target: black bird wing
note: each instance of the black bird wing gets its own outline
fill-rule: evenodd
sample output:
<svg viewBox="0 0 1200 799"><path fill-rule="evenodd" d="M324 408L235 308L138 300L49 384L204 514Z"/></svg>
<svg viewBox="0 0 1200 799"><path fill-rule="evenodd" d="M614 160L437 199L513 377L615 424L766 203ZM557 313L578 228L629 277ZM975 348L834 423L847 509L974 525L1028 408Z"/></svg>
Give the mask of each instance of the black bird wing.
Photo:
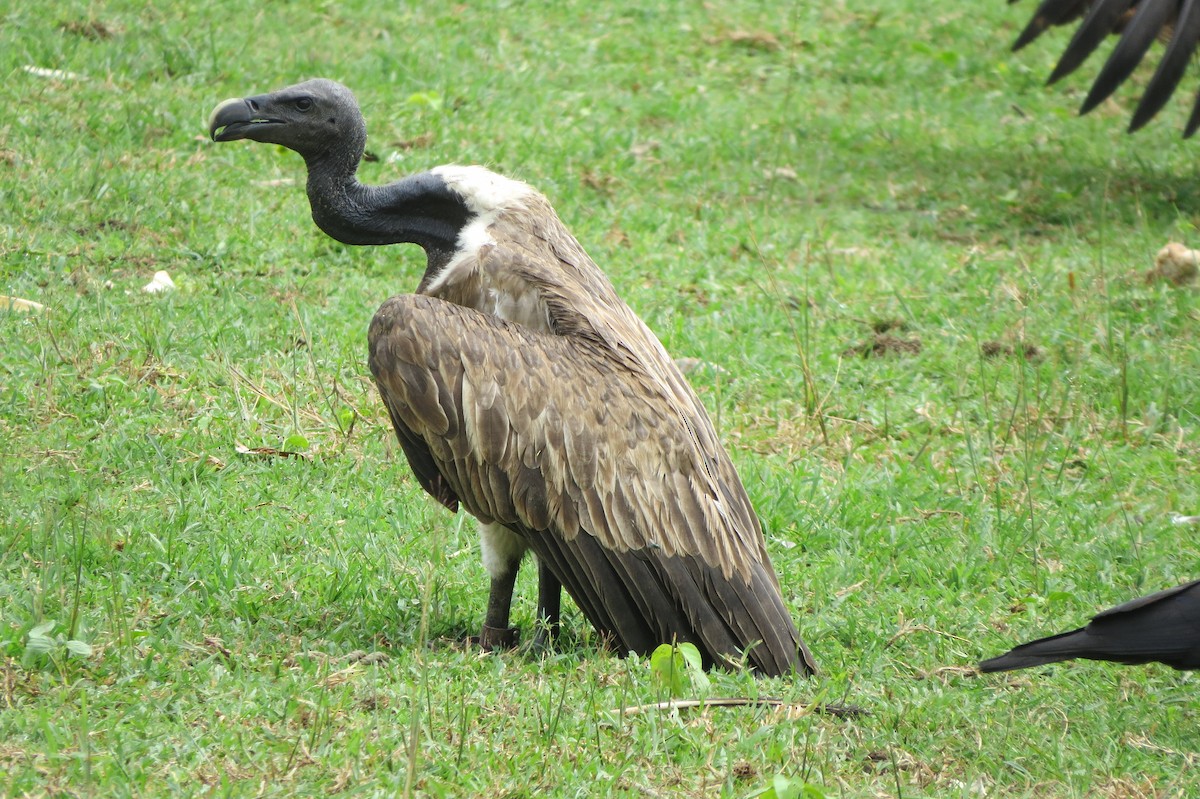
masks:
<svg viewBox="0 0 1200 799"><path fill-rule="evenodd" d="M1019 50L1036 39L1049 28L1066 24L1085 14L1091 4L1091 0L1043 0L1031 19L1014 44L1012 49ZM1010 5L1017 0L1009 0Z"/></svg>
<svg viewBox="0 0 1200 799"><path fill-rule="evenodd" d="M1200 668L1200 580L1142 597L1101 612L1085 627L1018 646L1004 655L981 662L978 669L983 672L1007 671L1076 658L1111 661L1130 665L1161 662L1180 670Z"/></svg>
<svg viewBox="0 0 1200 799"><path fill-rule="evenodd" d="M626 651L646 652L671 639L693 642L711 663L725 664L749 649L749 663L764 674L805 673L815 668L784 605L753 514L748 519L728 500L745 493L735 473L716 475L697 450L691 427L700 424L662 395L658 382L589 337L546 334L432 296L406 295L390 298L376 314L369 333L370 367L406 453L426 490L443 486L473 515L486 522L498 522L524 536L538 557L552 569L589 621Z"/></svg>
<svg viewBox="0 0 1200 799"><path fill-rule="evenodd" d="M1132 73L1156 39L1167 41L1167 47L1135 110L1129 128L1131 132L1143 126L1162 108L1178 86L1200 40L1200 0L1043 0L1027 26L1013 45L1014 50L1023 48L1052 26L1068 24L1083 18L1048 81L1053 83L1074 72L1110 34L1119 35L1119 40L1095 80L1080 110L1085 114L1111 95ZM1190 121L1185 128L1185 136L1191 136L1200 125L1200 100L1198 96Z"/></svg>

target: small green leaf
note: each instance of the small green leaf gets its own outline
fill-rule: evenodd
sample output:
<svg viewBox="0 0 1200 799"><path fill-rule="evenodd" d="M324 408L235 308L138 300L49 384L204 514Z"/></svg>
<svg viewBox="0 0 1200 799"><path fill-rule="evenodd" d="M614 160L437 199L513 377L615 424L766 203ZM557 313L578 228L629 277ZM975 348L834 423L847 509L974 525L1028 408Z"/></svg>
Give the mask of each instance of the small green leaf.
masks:
<svg viewBox="0 0 1200 799"><path fill-rule="evenodd" d="M32 654L45 654L50 652L54 647L55 641L51 638L44 635L34 635L31 631L26 646L26 652Z"/></svg>
<svg viewBox="0 0 1200 799"><path fill-rule="evenodd" d="M38 624L29 631L25 651L27 655L40 655L50 653L55 646L55 640L50 634L56 623L52 619Z"/></svg>
<svg viewBox="0 0 1200 799"><path fill-rule="evenodd" d="M799 780L794 780L777 774L772 781L772 785L759 795L764 799L826 799L826 792L819 786Z"/></svg>
<svg viewBox="0 0 1200 799"><path fill-rule="evenodd" d="M669 661L673 654L673 647L669 644L661 644L652 652L650 660L652 670L656 673L662 674L669 665Z"/></svg>
<svg viewBox="0 0 1200 799"><path fill-rule="evenodd" d="M669 644L663 644L656 647L651 656L651 668L661 681L670 683L674 669L675 650L673 646Z"/></svg>
<svg viewBox="0 0 1200 799"><path fill-rule="evenodd" d="M74 640L68 640L66 643L67 650L72 654L82 657L90 657L93 653L93 648L88 644L82 641Z"/></svg>
<svg viewBox="0 0 1200 799"><path fill-rule="evenodd" d="M309 443L306 437L297 433L288 436L283 445L282 449L289 452L301 452L309 449Z"/></svg>
<svg viewBox="0 0 1200 799"><path fill-rule="evenodd" d="M36 637L43 638L48 637L48 634L52 631L56 624L52 619L48 621L45 621L33 627L28 634L30 638Z"/></svg>
<svg viewBox="0 0 1200 799"><path fill-rule="evenodd" d="M703 659L697 647L688 641L679 645L678 650L686 664L689 676L695 688L702 693L706 693L711 684L703 665Z"/></svg>
<svg viewBox="0 0 1200 799"><path fill-rule="evenodd" d="M407 99L408 105L425 106L433 110L438 110L443 106L443 101L440 95L436 92L428 91L430 92L417 92L410 95Z"/></svg>
<svg viewBox="0 0 1200 799"><path fill-rule="evenodd" d="M702 658L698 649L695 645L689 642L685 642L678 645L678 650L688 665L694 670L703 671Z"/></svg>
<svg viewBox="0 0 1200 799"><path fill-rule="evenodd" d="M651 669L665 686L672 697L682 696L686 689L686 663L678 648L670 644L661 644L651 653Z"/></svg>
<svg viewBox="0 0 1200 799"><path fill-rule="evenodd" d="M652 652L650 660L651 669L665 686L673 697L682 696L692 690L702 695L709 690L711 683L704 669L703 659L697 647L691 643L685 642L677 645L669 644L661 644Z"/></svg>
<svg viewBox="0 0 1200 799"><path fill-rule="evenodd" d="M957 67L961 60L961 55L955 51L946 50L937 54L936 57L944 63L951 67Z"/></svg>
<svg viewBox="0 0 1200 799"><path fill-rule="evenodd" d="M782 775L776 775L772 781L772 785L761 795L766 799L799 799L800 793L800 785Z"/></svg>

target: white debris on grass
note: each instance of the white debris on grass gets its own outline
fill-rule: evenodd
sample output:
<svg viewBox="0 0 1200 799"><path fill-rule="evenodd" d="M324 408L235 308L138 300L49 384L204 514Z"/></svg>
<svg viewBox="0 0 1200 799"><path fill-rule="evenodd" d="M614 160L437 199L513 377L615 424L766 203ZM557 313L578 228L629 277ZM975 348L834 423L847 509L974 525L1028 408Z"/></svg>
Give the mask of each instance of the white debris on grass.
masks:
<svg viewBox="0 0 1200 799"><path fill-rule="evenodd" d="M1155 260L1155 267L1146 274L1147 282L1166 281L1175 286L1183 286L1195 281L1200 270L1200 250L1193 250L1177 242L1170 242L1157 253Z"/></svg>
<svg viewBox="0 0 1200 799"><path fill-rule="evenodd" d="M155 273L152 280L142 288L142 291L148 293L160 293L173 291L177 288L167 271L160 270Z"/></svg>
<svg viewBox="0 0 1200 799"><path fill-rule="evenodd" d="M85 75L64 70L54 69L30 65L25 65L21 68L27 73L34 76L49 79L67 81L80 81L88 79Z"/></svg>

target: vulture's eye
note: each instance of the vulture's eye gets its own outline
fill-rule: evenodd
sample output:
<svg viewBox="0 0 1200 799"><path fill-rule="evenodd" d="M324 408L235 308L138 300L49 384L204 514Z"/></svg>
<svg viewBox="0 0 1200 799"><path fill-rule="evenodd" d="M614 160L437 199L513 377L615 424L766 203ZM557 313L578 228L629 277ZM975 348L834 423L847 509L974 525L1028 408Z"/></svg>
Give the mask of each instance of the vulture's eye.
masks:
<svg viewBox="0 0 1200 799"><path fill-rule="evenodd" d="M301 98L295 101L295 107L302 112L307 112L313 107L313 101L309 98Z"/></svg>

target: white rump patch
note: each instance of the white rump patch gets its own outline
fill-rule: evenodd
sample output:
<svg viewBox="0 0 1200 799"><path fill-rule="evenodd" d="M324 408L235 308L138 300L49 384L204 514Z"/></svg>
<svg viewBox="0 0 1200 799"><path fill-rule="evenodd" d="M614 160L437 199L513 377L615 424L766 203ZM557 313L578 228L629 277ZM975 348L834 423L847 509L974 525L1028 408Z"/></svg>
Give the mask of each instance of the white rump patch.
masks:
<svg viewBox="0 0 1200 799"><path fill-rule="evenodd" d="M441 178L454 191L463 197L469 209L473 214L482 215L498 211L519 203L536 193L532 187L520 181L506 177L480 166L445 165L433 168L431 172Z"/></svg>

